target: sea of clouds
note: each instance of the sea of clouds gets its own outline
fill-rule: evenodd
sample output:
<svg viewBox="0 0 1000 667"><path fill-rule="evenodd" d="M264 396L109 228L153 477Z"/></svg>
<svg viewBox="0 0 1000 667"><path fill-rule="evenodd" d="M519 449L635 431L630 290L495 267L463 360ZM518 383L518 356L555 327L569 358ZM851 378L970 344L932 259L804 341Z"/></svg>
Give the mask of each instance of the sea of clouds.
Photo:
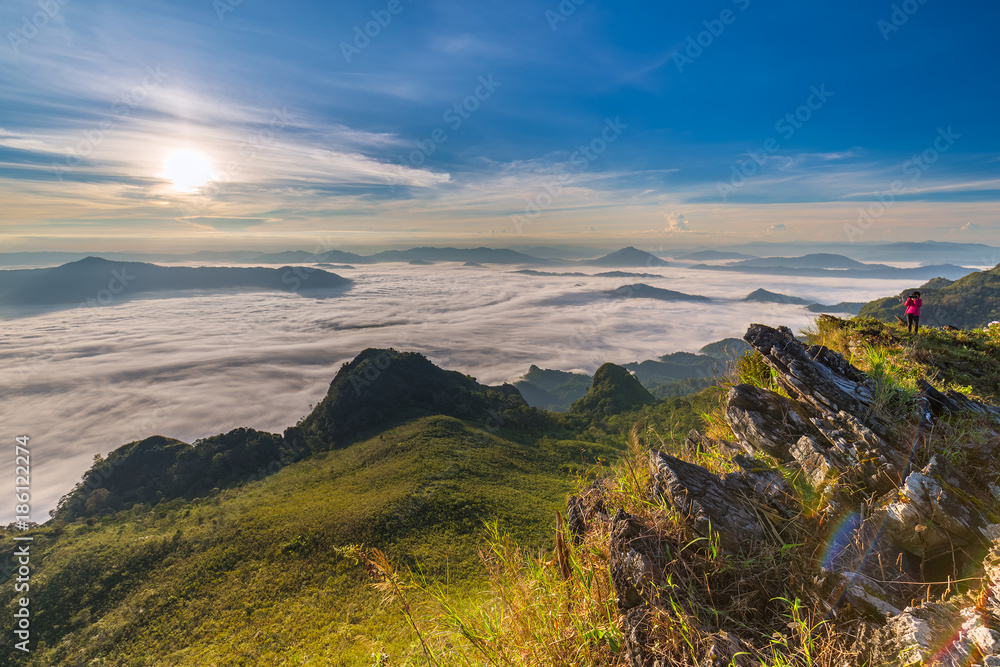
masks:
<svg viewBox="0 0 1000 667"><path fill-rule="evenodd" d="M913 287L911 280L867 280L748 275L673 267L635 270L660 276L656 278L523 275L507 267L422 266L382 264L335 271L355 281L351 288L327 299L281 293L180 294L119 298L108 306L1 312L0 347L0 419L10 452L0 460L0 478L14 480L14 436L30 435L33 519L40 522L89 467L95 454L103 455L127 442L158 434L190 442L242 426L276 432L296 423L323 397L338 368L368 346L420 351L439 366L469 374L488 385L515 380L531 366L592 373L601 363L639 361L681 350L695 352L708 342L742 335L750 323L783 324L797 331L810 326L816 316L801 306L740 302L757 287L821 302L865 301ZM634 282L714 298L708 303L609 298L603 292ZM13 506L0 505L0 523L12 520Z"/></svg>

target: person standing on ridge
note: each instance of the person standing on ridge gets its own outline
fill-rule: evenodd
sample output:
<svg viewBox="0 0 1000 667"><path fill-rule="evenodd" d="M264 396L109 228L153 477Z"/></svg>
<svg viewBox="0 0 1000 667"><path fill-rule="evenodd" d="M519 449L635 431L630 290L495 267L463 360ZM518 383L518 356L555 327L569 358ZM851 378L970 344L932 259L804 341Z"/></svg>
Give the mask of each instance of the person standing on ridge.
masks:
<svg viewBox="0 0 1000 667"><path fill-rule="evenodd" d="M920 312L922 304L919 291L914 291L904 303L908 330L914 333L918 333Z"/></svg>

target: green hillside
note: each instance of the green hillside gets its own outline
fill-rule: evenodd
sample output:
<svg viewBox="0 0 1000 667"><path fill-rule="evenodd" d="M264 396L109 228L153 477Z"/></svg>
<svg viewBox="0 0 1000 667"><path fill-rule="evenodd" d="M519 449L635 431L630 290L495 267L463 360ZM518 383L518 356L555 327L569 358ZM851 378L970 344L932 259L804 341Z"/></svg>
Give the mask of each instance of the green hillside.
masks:
<svg viewBox="0 0 1000 667"><path fill-rule="evenodd" d="M158 436L128 444L100 459L62 503L55 519L31 531L32 654L25 659L12 648L14 580L0 581L8 607L0 624L5 641L0 646L2 664L63 665L400 665L421 663L417 638L396 604L386 603L358 561L356 545L379 548L394 563L471 604L482 590L487 572L479 554L492 523L530 550L550 548L556 511L564 510L568 492L607 463L618 460L632 426L641 421L669 438L682 438L716 399L708 395L655 403L629 373L598 372L596 411L554 415L528 408L518 395L433 366L418 354L368 350L340 370L327 397L307 418L281 435L242 429L189 444ZM12 540L3 539L0 561L13 556ZM385 353L378 376L364 368ZM616 399L621 381L636 383Z"/></svg>
<svg viewBox="0 0 1000 667"><path fill-rule="evenodd" d="M290 465L263 480L191 501L178 499L153 506L142 504L98 520L58 521L34 531L32 591L35 664L205 665L209 664L286 665L370 664L370 649L385 646L405 653L411 639L367 587L364 573L337 549L356 543L377 545L395 558L435 578L463 585L476 577L478 562L476 555L484 520L495 519L528 545L544 539L555 512L563 506L574 475L584 462L614 455L615 449L592 442L547 440L537 444L520 444L449 416L423 417L342 450L322 453ZM4 614L4 636L11 637L11 613ZM5 599L13 600L12 581L4 584ZM11 660L10 643L0 649Z"/></svg>
<svg viewBox="0 0 1000 667"><path fill-rule="evenodd" d="M651 393L640 384L639 380L623 367L607 362L597 369L594 376L593 384L586 394L571 406L571 412L600 417L616 414L654 403L655 400Z"/></svg>
<svg viewBox="0 0 1000 667"><path fill-rule="evenodd" d="M991 322L1000 320L1000 265L988 271L973 273L953 282L940 278L935 278L918 288L908 289L898 295L875 300L862 307L859 316L875 318L884 322L893 322L897 316L902 317L904 312L903 303L906 297L915 290L920 290L923 303L920 325L941 326L948 325L963 329L982 328Z"/></svg>

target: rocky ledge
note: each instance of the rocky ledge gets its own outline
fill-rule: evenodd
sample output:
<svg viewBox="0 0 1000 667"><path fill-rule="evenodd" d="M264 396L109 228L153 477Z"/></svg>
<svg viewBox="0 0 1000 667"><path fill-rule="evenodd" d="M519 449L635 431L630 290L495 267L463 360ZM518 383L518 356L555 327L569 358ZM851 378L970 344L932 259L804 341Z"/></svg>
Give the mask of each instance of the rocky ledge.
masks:
<svg viewBox="0 0 1000 667"><path fill-rule="evenodd" d="M1000 493L985 462L994 461L1000 445L994 426L1000 422L997 409L953 392L942 393L923 381L912 419L905 424L888 423L876 407L882 387L838 353L824 347L803 345L788 328L752 324L744 338L771 368L774 391L744 383L729 388L724 411L735 440L712 440L692 430L688 450L728 452L734 471L720 474L660 451L650 451L648 501L681 518L696 540L746 559L762 548L785 545L786 529L801 519L808 501L817 531L839 532L828 554L809 565L814 583L812 608L827 609L827 619L846 614L862 620L870 641L882 646L876 664L1000 665L1000 579L1000 535L994 514ZM670 570L677 557L659 537L653 522L613 509L598 484L570 502L570 526L579 536L597 515L610 534L610 567L625 644L626 664L635 667L669 665L652 634L651 625L670 611L677 583ZM704 664L760 664L753 656L753 638L719 620L700 627L701 637L710 637ZM989 444L955 442L953 451L962 452L960 467L941 452L928 452L938 420L959 416L978 421L992 437Z"/></svg>

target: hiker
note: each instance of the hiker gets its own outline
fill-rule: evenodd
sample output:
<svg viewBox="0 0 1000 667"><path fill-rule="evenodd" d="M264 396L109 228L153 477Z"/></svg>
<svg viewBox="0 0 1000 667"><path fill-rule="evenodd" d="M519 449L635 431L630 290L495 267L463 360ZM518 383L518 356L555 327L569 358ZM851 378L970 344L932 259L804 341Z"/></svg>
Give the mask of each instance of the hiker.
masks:
<svg viewBox="0 0 1000 667"><path fill-rule="evenodd" d="M919 291L914 291L904 303L908 330L917 333L919 326L920 311L922 304Z"/></svg>

